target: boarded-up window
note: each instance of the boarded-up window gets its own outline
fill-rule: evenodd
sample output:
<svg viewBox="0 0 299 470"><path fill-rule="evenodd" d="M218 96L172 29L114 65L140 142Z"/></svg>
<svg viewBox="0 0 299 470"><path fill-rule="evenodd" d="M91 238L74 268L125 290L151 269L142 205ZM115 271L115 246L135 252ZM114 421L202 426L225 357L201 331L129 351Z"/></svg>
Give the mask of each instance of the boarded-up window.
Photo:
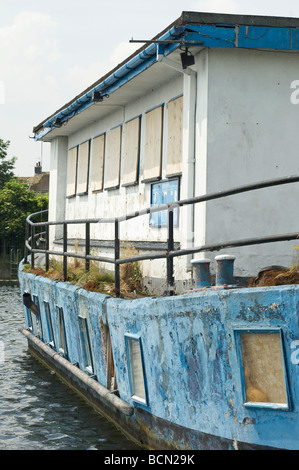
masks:
<svg viewBox="0 0 299 470"><path fill-rule="evenodd" d="M107 132L107 146L105 166L105 189L110 189L115 188L119 186L120 178L120 166L121 148L121 144L122 126L117 127Z"/></svg>
<svg viewBox="0 0 299 470"><path fill-rule="evenodd" d="M77 146L69 150L68 155L67 176L67 196L71 196L76 194L77 171L77 164L78 148Z"/></svg>
<svg viewBox="0 0 299 470"><path fill-rule="evenodd" d="M130 378L132 398L136 400L141 402L146 403L146 393L144 377L143 358L142 359L141 343L139 338L126 337L127 342L129 362Z"/></svg>
<svg viewBox="0 0 299 470"><path fill-rule="evenodd" d="M77 184L77 194L84 194L87 192L88 188L89 163L90 147L90 140L81 143L79 147L78 161Z"/></svg>
<svg viewBox="0 0 299 470"><path fill-rule="evenodd" d="M175 99L168 103L167 107L168 111L168 140L167 163L167 176L176 175L182 173L182 145L183 123L183 97L178 97L180 98Z"/></svg>
<svg viewBox="0 0 299 470"><path fill-rule="evenodd" d="M241 340L242 354L246 399L246 403L260 403L265 404L270 403L281 406L283 408L287 407L288 402L285 379L284 368L284 363L282 351L281 338L279 333L272 333L241 333Z"/></svg>
<svg viewBox="0 0 299 470"><path fill-rule="evenodd" d="M101 191L103 188L103 177L104 165L105 143L105 134L95 137L92 142L92 147L91 170L91 191Z"/></svg>
<svg viewBox="0 0 299 470"><path fill-rule="evenodd" d="M163 108L164 107L160 106L146 113L146 135L145 148L144 165L143 180L148 181L162 177L161 176L162 146L163 124Z"/></svg>
<svg viewBox="0 0 299 470"><path fill-rule="evenodd" d="M125 124L124 135L124 140L125 144L124 151L124 161L123 176L122 181L123 185L127 185L136 183L138 179L139 151L140 153L140 116L130 121Z"/></svg>

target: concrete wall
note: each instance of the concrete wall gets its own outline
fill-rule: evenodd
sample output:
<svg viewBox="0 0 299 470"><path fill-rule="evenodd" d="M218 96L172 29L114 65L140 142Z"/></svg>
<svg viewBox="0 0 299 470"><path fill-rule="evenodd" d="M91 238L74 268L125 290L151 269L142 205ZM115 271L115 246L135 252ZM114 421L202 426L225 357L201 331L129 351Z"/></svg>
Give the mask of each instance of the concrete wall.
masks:
<svg viewBox="0 0 299 470"><path fill-rule="evenodd" d="M142 408L157 417L190 429L230 439L238 446L238 441L298 450L298 359L298 342L299 286L288 286L248 289L214 290L174 297L141 299L130 301L109 298L100 294L87 292L68 284L51 282L47 279L20 273L21 290L38 296L42 328L45 324L44 300L49 302L56 338L58 342L57 305L63 309L70 362L77 362L83 367L82 346L78 326L78 315L84 312L90 325L91 341L94 354L97 379L104 387L106 383L105 343L103 333L103 324L109 325L118 388L121 399L138 408ZM236 338L237 331L266 332L271 329L282 334L283 356L285 363L285 378L288 391L288 409L280 409L274 403L270 406L251 407L245 406L242 391L242 368ZM134 335L141 340L148 401L145 405L137 402L131 395L129 372L129 364L125 335ZM29 314L25 308L25 318Z"/></svg>
<svg viewBox="0 0 299 470"><path fill-rule="evenodd" d="M208 64L209 76L208 83L207 148L199 160L205 158L206 172L206 191L210 193L263 180L299 174L297 131L299 124L298 108L291 103L291 81L298 75L297 62L297 54L289 53L231 49L213 49L208 51ZM206 218L205 243L216 243L222 241L295 232L298 231L298 205L299 187L297 183L291 185L261 190L208 203ZM237 256L236 265L236 275L249 275L256 274L260 268L274 264L289 266L291 261L294 242L249 247L231 250Z"/></svg>

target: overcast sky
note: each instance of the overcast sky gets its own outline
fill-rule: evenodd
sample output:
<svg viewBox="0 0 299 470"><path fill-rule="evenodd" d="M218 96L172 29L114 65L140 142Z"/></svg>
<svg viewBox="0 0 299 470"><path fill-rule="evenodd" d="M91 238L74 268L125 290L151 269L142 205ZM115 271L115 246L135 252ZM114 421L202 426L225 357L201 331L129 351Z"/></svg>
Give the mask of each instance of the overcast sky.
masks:
<svg viewBox="0 0 299 470"><path fill-rule="evenodd" d="M16 171L17 176L33 176L35 163L42 160L43 170L49 171L49 145L36 142L32 138L32 128L90 85L142 45L129 43L129 39L150 39L178 18L182 11L193 11L299 17L299 4L298 0L235 0L151 0L147 2L140 0L114 0L110 2L99 0L51 0L45 3L38 0L12 0L11 2L0 0L0 138L11 141L9 156L17 156Z"/></svg>

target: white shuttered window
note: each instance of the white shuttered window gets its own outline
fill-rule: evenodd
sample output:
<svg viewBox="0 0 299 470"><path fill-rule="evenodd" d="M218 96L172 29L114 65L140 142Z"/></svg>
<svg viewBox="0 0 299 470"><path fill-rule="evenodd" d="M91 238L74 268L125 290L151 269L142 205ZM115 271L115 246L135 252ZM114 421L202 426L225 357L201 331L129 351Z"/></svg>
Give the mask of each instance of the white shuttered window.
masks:
<svg viewBox="0 0 299 470"><path fill-rule="evenodd" d="M88 185L89 165L90 145L90 141L88 140L79 145L78 163L77 182L77 194L85 194L88 190Z"/></svg>
<svg viewBox="0 0 299 470"><path fill-rule="evenodd" d="M168 116L168 130L167 165L167 176L179 175L182 171L182 147L183 125L183 97L180 97L171 101L167 104Z"/></svg>
<svg viewBox="0 0 299 470"><path fill-rule="evenodd" d="M123 185L127 185L136 183L138 179L138 175L139 153L140 149L139 145L140 139L140 116L130 121L125 124L124 133L124 140L125 144L124 151L124 165L122 183Z"/></svg>
<svg viewBox="0 0 299 470"><path fill-rule="evenodd" d="M163 122L163 106L160 106L146 113L146 135L145 148L144 167L143 178L145 181L149 180L153 180L161 177L162 146Z"/></svg>
<svg viewBox="0 0 299 470"><path fill-rule="evenodd" d="M92 142L91 170L91 191L101 191L103 188L103 179L104 165L105 143L105 134L95 137Z"/></svg>
<svg viewBox="0 0 299 470"><path fill-rule="evenodd" d="M77 169L77 162L78 148L77 146L69 150L68 155L67 176L67 196L71 196L76 194Z"/></svg>
<svg viewBox="0 0 299 470"><path fill-rule="evenodd" d="M120 167L121 147L122 125L107 132L107 147L105 163L105 189L111 189L119 186L120 178Z"/></svg>

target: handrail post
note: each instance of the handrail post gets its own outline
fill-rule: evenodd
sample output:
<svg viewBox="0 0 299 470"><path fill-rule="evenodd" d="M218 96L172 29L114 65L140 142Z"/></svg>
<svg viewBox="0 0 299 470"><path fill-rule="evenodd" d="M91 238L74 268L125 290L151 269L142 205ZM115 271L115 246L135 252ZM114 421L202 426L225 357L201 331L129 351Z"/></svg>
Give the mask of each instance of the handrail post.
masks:
<svg viewBox="0 0 299 470"><path fill-rule="evenodd" d="M120 265L116 263L120 256L120 251L119 232L119 221L115 219L115 291L116 297L120 297Z"/></svg>
<svg viewBox="0 0 299 470"><path fill-rule="evenodd" d="M173 257L169 257L169 253L174 250L174 242L173 219L173 214L174 212L172 207L168 207L168 228L167 251L167 283L168 293L170 296L174 295L174 282L173 261Z"/></svg>
<svg viewBox="0 0 299 470"><path fill-rule="evenodd" d="M31 229L31 268L34 269L34 254L33 250L35 245L35 228L32 224Z"/></svg>
<svg viewBox="0 0 299 470"><path fill-rule="evenodd" d="M46 225L45 229L46 233L46 245L45 262L45 267L46 273L49 269L49 253L47 252L49 249L49 225Z"/></svg>
<svg viewBox="0 0 299 470"><path fill-rule="evenodd" d="M66 281L67 277L67 254L66 256L67 248L67 223L63 223L63 280Z"/></svg>
<svg viewBox="0 0 299 470"><path fill-rule="evenodd" d="M29 224L26 219L25 234L25 239L27 243L29 242L28 237L29 239ZM24 255L24 263L27 264L28 260L28 249L26 244L25 242Z"/></svg>
<svg viewBox="0 0 299 470"><path fill-rule="evenodd" d="M86 258L90 255L90 223L87 222L85 228L85 234L86 238L85 243L85 253L86 257L85 261L85 269L87 273L90 269L90 260Z"/></svg>

